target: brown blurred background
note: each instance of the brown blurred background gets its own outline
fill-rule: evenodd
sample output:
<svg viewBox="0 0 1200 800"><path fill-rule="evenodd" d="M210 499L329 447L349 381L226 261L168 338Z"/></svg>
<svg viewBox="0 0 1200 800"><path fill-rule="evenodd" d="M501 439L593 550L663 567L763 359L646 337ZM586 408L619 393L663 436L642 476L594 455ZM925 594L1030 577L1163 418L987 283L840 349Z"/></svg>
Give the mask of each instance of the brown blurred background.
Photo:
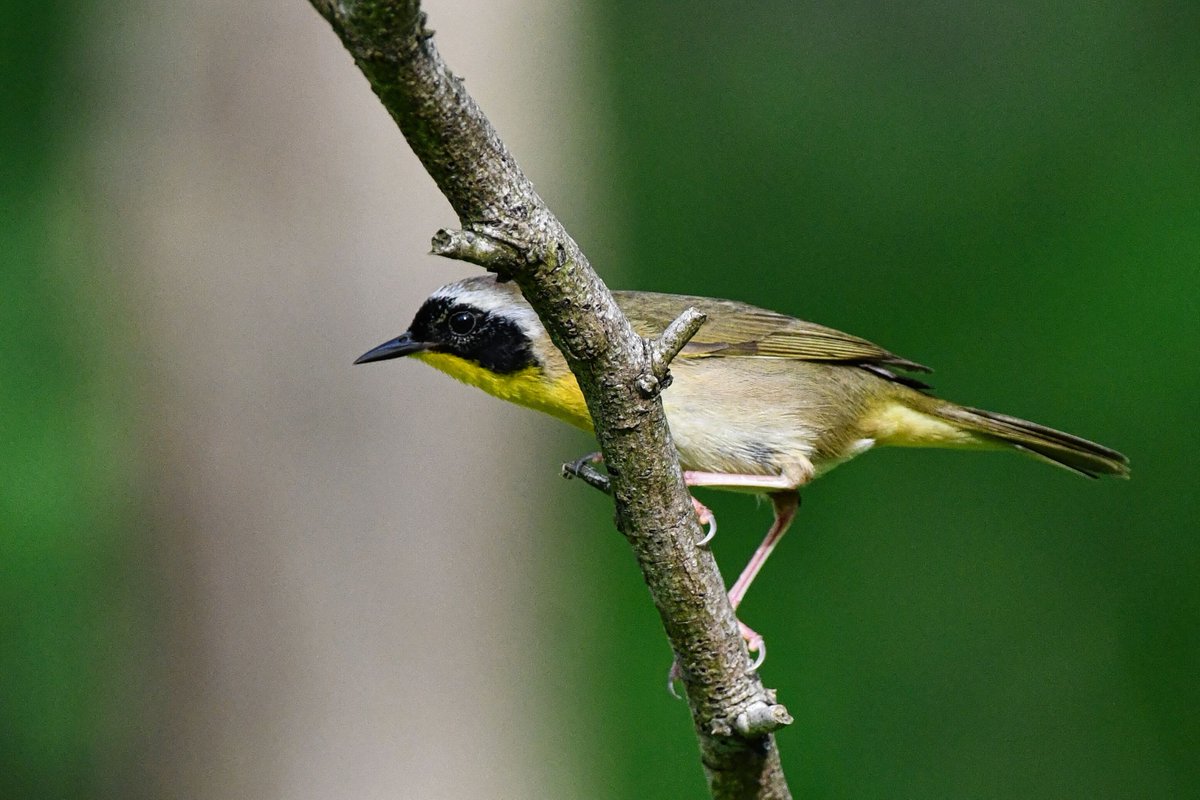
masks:
<svg viewBox="0 0 1200 800"><path fill-rule="evenodd" d="M34 673L58 667L78 697L13 698L17 714L8 780L18 796L275 797L462 797L568 795L569 767L544 758L545 720L533 721L541 687L528 676L541 646L529 607L545 566L536 553L546 515L527 477L555 472L534 443L555 429L468 392L426 369L351 369L353 357L403 329L423 296L468 268L425 255L432 233L456 220L325 23L303 2L175 4L133 2L50 11L42 31L72 72L44 76L46 128L56 147L47 154L36 199L47 209L45 246L61 258L56 269L28 270L57 315L48 348L69 382L59 402L72 405L81 441L59 441L72 483L93 481L58 541L21 541L44 571L7 613L36 614L27 604L70 585L71 598L51 597L68 619L52 636L90 637L89 643L46 642L49 652L16 654ZM601 102L566 63L582 38L577 15L555 3L442 3L436 11L445 51L514 147L540 156L530 168L569 213L590 204L596 142L577 123ZM59 726L32 731L30 716L50 709L62 716ZM539 43L529 50L510 47L536 26Z"/></svg>

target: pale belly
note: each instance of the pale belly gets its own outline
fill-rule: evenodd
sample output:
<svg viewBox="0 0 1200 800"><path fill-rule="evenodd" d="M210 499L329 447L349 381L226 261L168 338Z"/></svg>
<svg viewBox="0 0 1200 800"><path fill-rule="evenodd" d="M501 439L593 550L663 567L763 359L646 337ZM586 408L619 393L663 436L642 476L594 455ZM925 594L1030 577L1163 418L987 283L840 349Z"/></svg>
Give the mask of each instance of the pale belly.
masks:
<svg viewBox="0 0 1200 800"><path fill-rule="evenodd" d="M779 360L747 359L737 365L699 361L672 369L676 381L663 393L664 407L684 470L742 475L820 475L873 447L875 440L858 432L855 420L861 417L866 395L852 375L848 386L844 380L835 386L837 391L795 391L797 385L820 385L830 367ZM753 383L754 389L747 394L747 383Z"/></svg>

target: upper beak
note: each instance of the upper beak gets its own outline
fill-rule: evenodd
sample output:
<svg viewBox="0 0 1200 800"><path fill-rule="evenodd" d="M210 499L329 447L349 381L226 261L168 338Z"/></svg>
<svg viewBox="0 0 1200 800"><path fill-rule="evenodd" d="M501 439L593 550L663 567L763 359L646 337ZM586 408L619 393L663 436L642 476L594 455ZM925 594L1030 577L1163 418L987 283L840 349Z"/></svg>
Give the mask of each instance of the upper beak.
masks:
<svg viewBox="0 0 1200 800"><path fill-rule="evenodd" d="M398 337L382 344L370 350L355 360L353 364L359 364L392 359L404 356L431 348L433 344L417 341L411 336L409 332L405 332Z"/></svg>

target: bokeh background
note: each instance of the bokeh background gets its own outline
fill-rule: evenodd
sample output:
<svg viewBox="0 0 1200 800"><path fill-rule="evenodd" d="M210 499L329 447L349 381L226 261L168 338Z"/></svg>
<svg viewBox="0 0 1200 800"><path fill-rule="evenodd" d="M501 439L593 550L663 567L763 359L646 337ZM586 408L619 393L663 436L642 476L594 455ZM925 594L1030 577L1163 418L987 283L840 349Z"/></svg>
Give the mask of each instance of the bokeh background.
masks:
<svg viewBox="0 0 1200 800"><path fill-rule="evenodd" d="M686 709L663 690L670 652L606 500L557 477L556 464L590 449L589 439L407 363L351 368L354 356L401 331L424 294L469 269L426 256L430 234L456 221L329 30L303 1L3 3L0 22L0 798L676 798L704 796ZM1175 2L841 4L610 2L429 0L441 49L611 285L740 298L849 330L938 369L934 383L944 396L1055 425L1125 450L1135 466L1131 482L1090 482L1017 457L924 451L877 451L820 481L741 612L770 644L764 675L798 720L778 740L797 797L1200 797L1200 509L1195 490L1200 368L1200 5ZM736 574L770 520L751 498L706 494L722 523L715 549L726 574Z"/></svg>

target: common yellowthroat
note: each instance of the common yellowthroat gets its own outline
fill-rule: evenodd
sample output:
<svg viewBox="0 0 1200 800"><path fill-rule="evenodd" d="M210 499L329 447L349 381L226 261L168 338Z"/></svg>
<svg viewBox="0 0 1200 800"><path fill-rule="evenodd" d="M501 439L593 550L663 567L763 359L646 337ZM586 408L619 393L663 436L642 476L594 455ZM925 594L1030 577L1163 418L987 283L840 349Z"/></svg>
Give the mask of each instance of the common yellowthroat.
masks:
<svg viewBox="0 0 1200 800"><path fill-rule="evenodd" d="M767 494L773 504L775 518L768 534L729 592L734 609L796 514L801 485L875 446L1012 449L1090 477L1129 474L1128 460L1121 453L1084 439L1014 417L958 405L932 396L927 385L903 373L931 371L861 338L750 305L728 300L635 291L613 293L617 302L639 335L655 336L690 305L707 315L707 321L671 364L672 383L661 396L687 484ZM502 399L542 411L587 431L593 429L583 396L564 359L515 285L480 275L443 286L428 296L405 333L363 354L355 364L411 356ZM764 653L761 637L742 626L751 650ZM695 504L702 521L713 522L704 506Z"/></svg>

